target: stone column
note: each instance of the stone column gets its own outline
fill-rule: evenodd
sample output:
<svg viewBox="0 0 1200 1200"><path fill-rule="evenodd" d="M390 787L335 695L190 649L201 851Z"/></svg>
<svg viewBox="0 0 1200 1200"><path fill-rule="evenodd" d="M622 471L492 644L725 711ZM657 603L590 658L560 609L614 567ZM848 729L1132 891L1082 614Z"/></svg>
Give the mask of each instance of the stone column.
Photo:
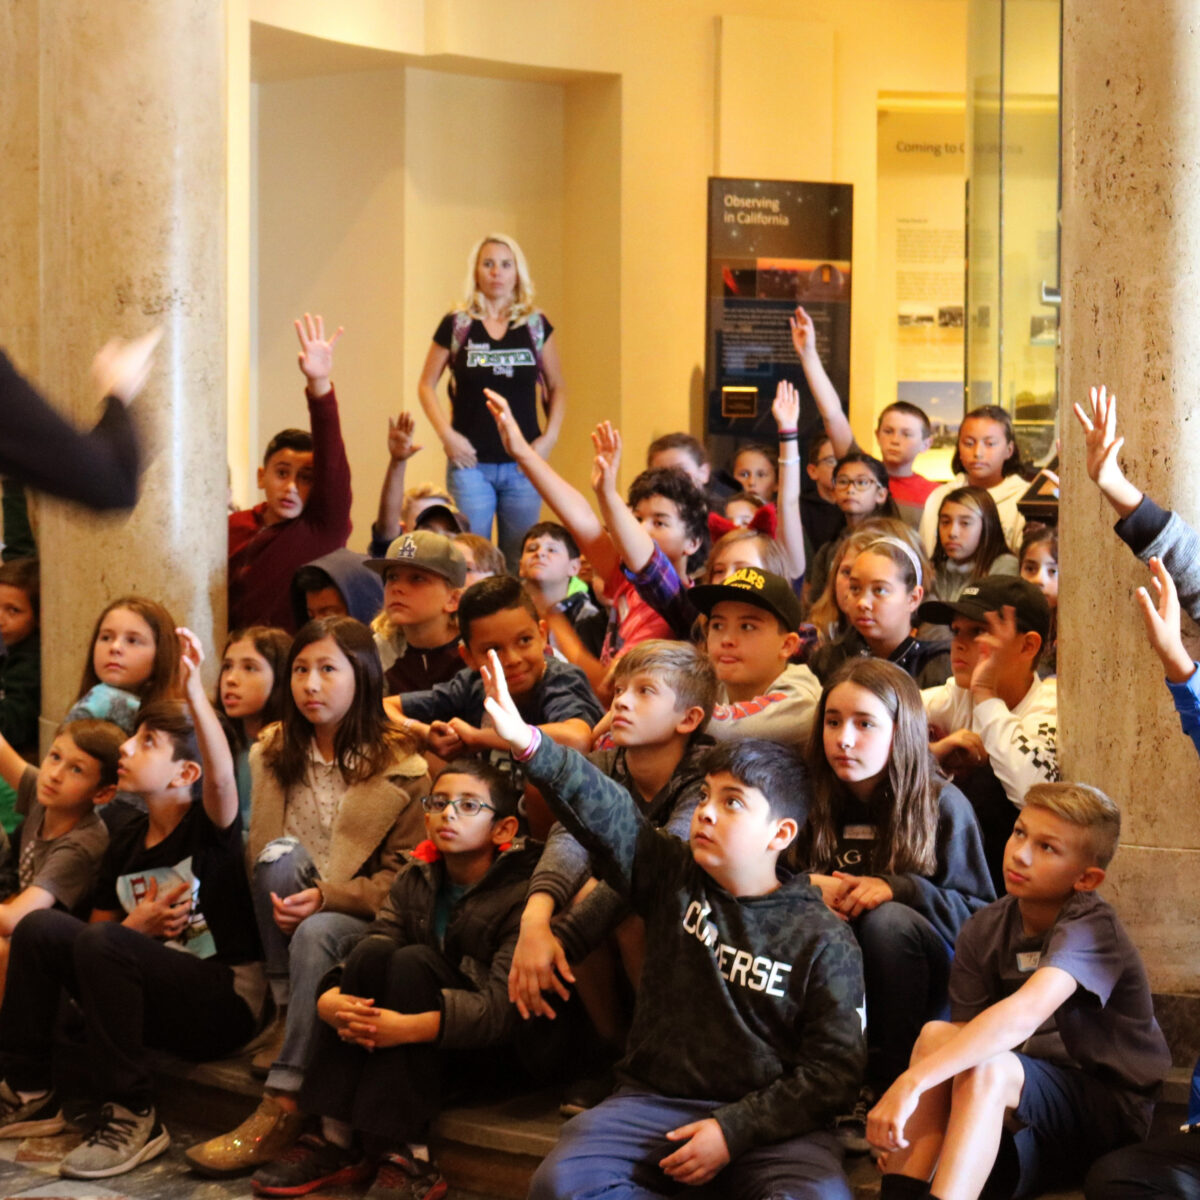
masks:
<svg viewBox="0 0 1200 1200"><path fill-rule="evenodd" d="M39 534L42 564L43 730L57 722L75 696L92 626L108 600L132 591L157 599L213 648L225 627L226 506L225 17L222 0L40 0L40 108L41 384L80 423L95 420L97 398L89 392L88 369L95 350L114 333L128 337L160 324L164 331L156 369L138 404L149 454L139 502L131 514L104 518L58 502L43 502Z"/></svg>
<svg viewBox="0 0 1200 1200"><path fill-rule="evenodd" d="M1061 525L1062 604L1059 661L1059 734L1064 777L1091 782L1107 790L1124 808L1123 843L1106 889L1141 950L1157 992L1200 991L1200 849L1200 763L1174 712L1158 661L1146 641L1133 593L1149 574L1112 532L1114 514L1085 476L1082 436L1069 408L1094 384L1105 383L1119 395L1119 432L1127 438L1121 461L1131 481L1194 525L1200 524L1200 97L1200 32L1193 0L1064 0L1062 281L1063 287L1062 409L1064 486Z"/></svg>

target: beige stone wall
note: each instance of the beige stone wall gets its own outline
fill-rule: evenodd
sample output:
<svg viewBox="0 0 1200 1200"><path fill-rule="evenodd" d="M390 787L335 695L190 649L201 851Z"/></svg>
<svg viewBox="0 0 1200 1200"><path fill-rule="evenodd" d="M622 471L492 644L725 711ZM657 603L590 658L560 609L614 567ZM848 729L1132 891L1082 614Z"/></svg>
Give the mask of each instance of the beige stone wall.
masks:
<svg viewBox="0 0 1200 1200"><path fill-rule="evenodd" d="M1200 325L1195 316L1200 247L1195 235L1200 217L1200 130L1195 99L1200 92L1200 45L1192 4L1165 0L1104 3L1066 0L1064 14L1062 395L1066 404L1084 398L1090 385L1105 383L1118 393L1123 468L1134 482L1194 525L1200 520L1196 399L1200 386ZM1112 532L1113 513L1086 479L1079 428L1065 423L1061 552L1062 592L1059 676L1061 750L1064 774L1100 785L1122 804L1125 814L1124 843L1114 863L1109 891L1146 959L1156 990L1196 991L1200 933L1194 887L1200 865L1200 813L1196 753L1180 729L1156 659L1147 644L1132 594L1149 574Z"/></svg>

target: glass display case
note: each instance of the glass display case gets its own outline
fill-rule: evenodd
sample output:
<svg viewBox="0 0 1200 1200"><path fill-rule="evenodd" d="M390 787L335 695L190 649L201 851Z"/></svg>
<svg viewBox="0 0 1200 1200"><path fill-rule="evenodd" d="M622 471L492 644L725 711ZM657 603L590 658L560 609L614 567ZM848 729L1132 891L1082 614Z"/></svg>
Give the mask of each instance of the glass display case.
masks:
<svg viewBox="0 0 1200 1200"><path fill-rule="evenodd" d="M1026 458L1041 464L1053 456L1059 408L1058 371L1061 43L1061 0L970 0L968 55L967 312L964 371L967 384L966 408L994 402L1010 413Z"/></svg>

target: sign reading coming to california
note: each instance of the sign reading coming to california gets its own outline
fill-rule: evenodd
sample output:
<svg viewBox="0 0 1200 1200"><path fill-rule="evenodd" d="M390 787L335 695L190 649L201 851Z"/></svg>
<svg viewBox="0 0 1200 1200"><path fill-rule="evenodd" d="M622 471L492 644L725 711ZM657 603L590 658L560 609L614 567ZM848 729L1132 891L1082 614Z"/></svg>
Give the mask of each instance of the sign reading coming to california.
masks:
<svg viewBox="0 0 1200 1200"><path fill-rule="evenodd" d="M821 424L792 342L788 319L801 304L813 318L821 359L844 404L848 401L849 373L852 222L852 185L838 184L710 178L709 193L706 375L707 429L716 461L728 458L738 442L761 440L774 445L777 433L770 409L779 379L791 379L800 389L802 440Z"/></svg>

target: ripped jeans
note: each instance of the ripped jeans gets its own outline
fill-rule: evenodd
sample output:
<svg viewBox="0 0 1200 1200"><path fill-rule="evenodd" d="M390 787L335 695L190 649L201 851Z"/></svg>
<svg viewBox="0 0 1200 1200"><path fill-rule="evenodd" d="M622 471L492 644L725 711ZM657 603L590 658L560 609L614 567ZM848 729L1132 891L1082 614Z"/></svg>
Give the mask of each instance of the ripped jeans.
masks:
<svg viewBox="0 0 1200 1200"><path fill-rule="evenodd" d="M298 1092L316 1043L319 1025L316 1009L319 985L326 973L344 959L370 923L362 918L336 912L318 912L303 920L289 937L274 921L271 893L284 897L314 886L321 876L304 846L294 837L282 837L267 843L253 866L252 891L256 919L264 951L267 976L276 1006L287 1006L286 1029L282 1049L267 1078L267 1087L293 1093Z"/></svg>

